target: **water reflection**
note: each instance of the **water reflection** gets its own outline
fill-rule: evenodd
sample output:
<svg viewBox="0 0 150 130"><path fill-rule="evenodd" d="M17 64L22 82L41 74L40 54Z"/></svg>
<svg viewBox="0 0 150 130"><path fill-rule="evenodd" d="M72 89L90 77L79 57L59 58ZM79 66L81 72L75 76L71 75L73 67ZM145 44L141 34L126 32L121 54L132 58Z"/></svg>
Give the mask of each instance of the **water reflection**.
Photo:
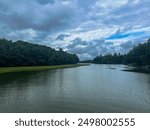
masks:
<svg viewBox="0 0 150 130"><path fill-rule="evenodd" d="M138 73L121 71L126 66L120 65L93 65L89 66L84 66L76 68L61 69L49 71L21 73L8 74L4 75L0 75L0 112L150 112L150 75Z"/></svg>

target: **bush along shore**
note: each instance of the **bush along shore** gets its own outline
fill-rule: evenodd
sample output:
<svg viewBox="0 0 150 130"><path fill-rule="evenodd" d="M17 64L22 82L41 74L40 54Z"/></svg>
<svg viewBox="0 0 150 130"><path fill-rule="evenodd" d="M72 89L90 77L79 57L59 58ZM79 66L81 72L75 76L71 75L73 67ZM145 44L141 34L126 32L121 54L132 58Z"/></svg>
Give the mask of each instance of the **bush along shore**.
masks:
<svg viewBox="0 0 150 130"><path fill-rule="evenodd" d="M148 41L135 47L126 54L123 55L119 54L116 53L112 55L113 54L109 54L102 56L103 55L98 56L93 59L93 63L100 64L121 64L130 65L132 69L131 70L129 66L129 69L125 69L124 71L130 71L146 73L150 73L150 38Z"/></svg>

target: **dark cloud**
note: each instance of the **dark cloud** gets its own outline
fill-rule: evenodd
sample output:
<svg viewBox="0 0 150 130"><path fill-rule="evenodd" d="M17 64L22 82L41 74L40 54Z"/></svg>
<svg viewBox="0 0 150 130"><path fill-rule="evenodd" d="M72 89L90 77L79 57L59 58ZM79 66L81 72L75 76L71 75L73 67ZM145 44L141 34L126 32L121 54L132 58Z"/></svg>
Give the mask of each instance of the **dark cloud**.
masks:
<svg viewBox="0 0 150 130"><path fill-rule="evenodd" d="M26 2L25 0L20 1L16 0L12 3L10 1L10 4L7 0L5 1L1 1L0 15L0 19L1 19L0 23L5 25L8 28L13 31L14 30L31 29L29 28L39 31L48 31L52 32L60 30L70 25L71 19L74 13L72 12L74 11L71 5L65 5L61 2L52 0L35 0Z"/></svg>
<svg viewBox="0 0 150 130"><path fill-rule="evenodd" d="M66 34L62 34L60 35L55 39L58 40L63 40L67 37L71 36Z"/></svg>

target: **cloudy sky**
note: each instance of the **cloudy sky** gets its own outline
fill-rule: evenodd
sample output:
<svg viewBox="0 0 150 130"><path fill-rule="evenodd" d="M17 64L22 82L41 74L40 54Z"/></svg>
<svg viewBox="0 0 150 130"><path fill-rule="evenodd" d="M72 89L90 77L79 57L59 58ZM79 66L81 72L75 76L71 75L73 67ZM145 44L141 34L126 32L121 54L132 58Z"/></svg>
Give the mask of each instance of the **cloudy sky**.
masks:
<svg viewBox="0 0 150 130"><path fill-rule="evenodd" d="M97 55L102 54L118 52L125 53L133 47L133 46L150 38L150 0L0 0L0 38L5 38L13 40L22 40L46 45L50 46L54 48L62 48L67 51L71 53L76 53L82 60L87 59L91 59Z"/></svg>

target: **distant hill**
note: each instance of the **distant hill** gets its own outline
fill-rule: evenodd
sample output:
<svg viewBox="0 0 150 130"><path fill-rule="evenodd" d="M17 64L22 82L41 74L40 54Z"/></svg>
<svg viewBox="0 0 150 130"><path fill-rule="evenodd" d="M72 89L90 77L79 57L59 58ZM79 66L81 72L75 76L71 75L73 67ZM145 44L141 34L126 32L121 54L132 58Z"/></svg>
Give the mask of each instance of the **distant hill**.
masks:
<svg viewBox="0 0 150 130"><path fill-rule="evenodd" d="M54 65L71 64L75 64L80 61L79 60L78 56L75 54L70 54L66 52L65 52L61 49L58 51L49 47L42 45L34 44L22 41L18 41L14 42L4 39L0 39L0 66L43 66Z"/></svg>

